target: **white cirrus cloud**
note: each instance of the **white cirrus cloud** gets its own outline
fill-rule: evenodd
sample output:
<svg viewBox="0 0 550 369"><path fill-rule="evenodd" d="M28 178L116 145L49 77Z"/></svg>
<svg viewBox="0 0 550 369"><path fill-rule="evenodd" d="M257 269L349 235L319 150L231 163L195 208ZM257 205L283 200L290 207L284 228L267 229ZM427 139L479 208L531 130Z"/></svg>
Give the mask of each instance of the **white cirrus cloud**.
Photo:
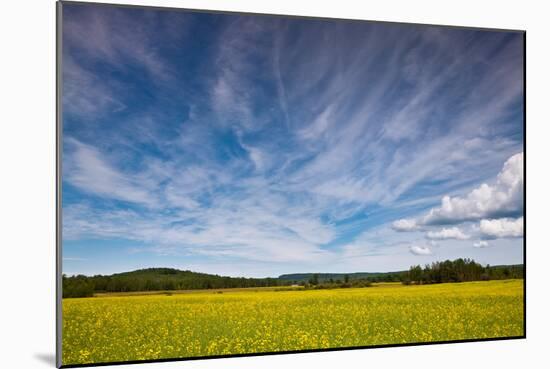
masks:
<svg viewBox="0 0 550 369"><path fill-rule="evenodd" d="M148 206L152 207L156 205L156 200L154 195L141 182L139 177L131 174L122 172L111 163L109 162L108 157L95 147L85 144L73 138L65 138L64 142L68 151L63 163L65 170L64 179L69 183L84 192L106 198L124 201Z"/></svg>
<svg viewBox="0 0 550 369"><path fill-rule="evenodd" d="M416 221L412 219L400 219L398 220L393 222L392 225L392 229L401 232L413 231L418 230L418 225Z"/></svg>
<svg viewBox="0 0 550 369"><path fill-rule="evenodd" d="M86 261L87 259L79 257L63 257L62 260L65 261Z"/></svg>
<svg viewBox="0 0 550 369"><path fill-rule="evenodd" d="M507 238L522 237L524 233L524 219L525 218L521 217L516 219L505 218L497 219L484 219L480 221L480 231L483 236L487 238Z"/></svg>
<svg viewBox="0 0 550 369"><path fill-rule="evenodd" d="M409 250L412 254L417 255L425 256L426 255L432 255L432 251L429 247L425 246L422 246L414 245L409 247Z"/></svg>
<svg viewBox="0 0 550 369"><path fill-rule="evenodd" d="M476 248L482 248L489 247L489 243L488 242L483 240L478 240L480 241L474 242L473 246Z"/></svg>
<svg viewBox="0 0 550 369"><path fill-rule="evenodd" d="M431 231L426 233L426 238L433 240L443 240L448 239L465 240L469 238L469 236L461 231L458 227L453 227L451 228L443 228L438 231Z"/></svg>

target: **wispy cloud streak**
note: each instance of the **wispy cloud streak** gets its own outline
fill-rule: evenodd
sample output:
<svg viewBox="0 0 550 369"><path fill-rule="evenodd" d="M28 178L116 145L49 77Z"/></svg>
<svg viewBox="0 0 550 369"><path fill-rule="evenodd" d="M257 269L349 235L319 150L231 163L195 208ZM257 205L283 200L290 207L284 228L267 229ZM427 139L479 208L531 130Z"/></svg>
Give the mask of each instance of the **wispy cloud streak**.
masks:
<svg viewBox="0 0 550 369"><path fill-rule="evenodd" d="M65 133L64 152L64 236L69 240L96 239L126 239L147 252L199 257L204 261L228 258L281 265L294 262L314 266L328 265L334 259L341 265L391 255L402 264L418 255L434 258L437 254L425 238L455 243L482 236L483 227L470 230L463 226L440 228L444 224L518 216L523 209L518 202L524 189L517 175L524 157L512 156L522 151L522 37L509 33L383 24L222 15L160 12L149 13L109 8L87 12L75 5L67 17L64 38ZM378 229L386 229L385 240L372 236Z"/></svg>

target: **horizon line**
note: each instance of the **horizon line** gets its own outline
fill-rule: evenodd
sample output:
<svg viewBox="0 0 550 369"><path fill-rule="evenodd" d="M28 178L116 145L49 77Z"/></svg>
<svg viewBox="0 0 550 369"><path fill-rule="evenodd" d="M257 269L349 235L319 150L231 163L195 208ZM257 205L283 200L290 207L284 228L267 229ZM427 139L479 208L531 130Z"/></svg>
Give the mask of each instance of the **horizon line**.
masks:
<svg viewBox="0 0 550 369"><path fill-rule="evenodd" d="M67 273L62 273L62 276L74 277L79 275L87 277L102 276L111 276L119 274L136 272L139 271L154 269L168 269L186 272L198 273L199 274L213 275L221 277L237 278L258 279L265 279L270 278L277 279L283 276L301 274L305 275L322 274L339 274L343 275L362 274L383 274L407 272L411 267L419 265L422 266L421 264L410 265L408 269L399 270L381 271L370 272L368 271L340 272L302 272L284 273L277 276L254 277L240 276L232 276L220 274L197 271L189 269L181 269L173 267L146 267L107 274L102 274L100 273L96 274L74 273L71 274ZM525 266L524 262L519 263L509 264L496 264L494 265L477 263L483 266L496 267ZM443 262L448 260L435 261L438 262Z"/></svg>

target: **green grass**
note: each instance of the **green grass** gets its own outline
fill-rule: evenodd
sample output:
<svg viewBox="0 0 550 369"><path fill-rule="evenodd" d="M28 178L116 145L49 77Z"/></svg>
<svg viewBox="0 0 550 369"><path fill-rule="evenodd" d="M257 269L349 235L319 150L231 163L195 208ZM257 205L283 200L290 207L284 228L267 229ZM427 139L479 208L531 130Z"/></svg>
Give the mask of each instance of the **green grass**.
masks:
<svg viewBox="0 0 550 369"><path fill-rule="evenodd" d="M519 336L523 336L523 280L510 280L415 286L403 286L399 284L381 284L371 288L287 291L237 289L233 291L196 291L171 295L161 294L134 296L110 296L63 300L63 365L74 364L267 352L408 343Z"/></svg>

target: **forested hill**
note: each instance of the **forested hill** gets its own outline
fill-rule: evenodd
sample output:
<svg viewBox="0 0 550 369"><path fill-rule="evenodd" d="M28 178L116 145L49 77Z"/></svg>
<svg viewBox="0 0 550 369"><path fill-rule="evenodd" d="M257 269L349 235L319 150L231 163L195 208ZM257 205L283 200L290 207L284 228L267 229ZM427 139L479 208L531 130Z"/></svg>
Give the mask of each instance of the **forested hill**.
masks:
<svg viewBox="0 0 550 369"><path fill-rule="evenodd" d="M275 278L238 278L208 274L169 268L148 268L106 276L100 275L90 276L79 275L68 277L63 275L63 297L91 296L95 292L121 292L144 291L169 290L208 289L246 287L261 287L278 285L279 281Z"/></svg>
<svg viewBox="0 0 550 369"><path fill-rule="evenodd" d="M388 272L382 273L308 273L285 274L275 278L255 278L231 277L167 268L151 268L109 275L86 276L82 275L70 276L63 276L63 297L81 297L92 296L97 292L122 292L209 289L236 288L301 285L310 288L367 287L373 282L402 282L407 284L414 283L437 283L495 279L524 278L524 269L523 265L482 266L469 259L458 259L453 261L437 262L423 268L419 266L413 266L407 271Z"/></svg>

